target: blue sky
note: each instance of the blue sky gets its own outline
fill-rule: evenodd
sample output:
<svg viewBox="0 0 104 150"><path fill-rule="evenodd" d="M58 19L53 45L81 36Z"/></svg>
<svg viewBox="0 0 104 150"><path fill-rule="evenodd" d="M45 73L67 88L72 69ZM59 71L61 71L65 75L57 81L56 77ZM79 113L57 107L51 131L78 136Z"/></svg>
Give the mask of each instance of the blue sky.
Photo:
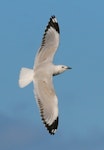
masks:
<svg viewBox="0 0 104 150"><path fill-rule="evenodd" d="M44 0L44 3L42 0L34 1L21 0L15 1L11 0L9 1L5 0L0 2L0 66L1 70L0 75L1 79L0 84L1 93L0 94L0 150L16 150L20 149L24 150L57 149L64 150L62 149L71 150L104 150L104 6L104 0L89 0L85 1L81 0L77 0L69 1L71 0L59 1L54 0L52 1ZM51 15L55 15L59 23L61 32L60 37L60 43L59 48L55 56L54 63L68 65L72 67L72 70L66 72L61 75L54 78L54 85L59 101L59 126L58 130L54 136L50 136L44 127L41 121L39 111L36 104L33 93L33 86L32 84L23 89L18 88L18 80L20 68L24 66L31 68L33 67L34 59L37 50L40 46L42 37L46 26Z"/></svg>

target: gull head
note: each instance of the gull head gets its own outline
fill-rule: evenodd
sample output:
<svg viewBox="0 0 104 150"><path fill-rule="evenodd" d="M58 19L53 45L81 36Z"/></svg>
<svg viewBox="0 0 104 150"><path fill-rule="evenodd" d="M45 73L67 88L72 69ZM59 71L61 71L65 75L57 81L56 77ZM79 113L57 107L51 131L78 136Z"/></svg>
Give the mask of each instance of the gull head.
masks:
<svg viewBox="0 0 104 150"><path fill-rule="evenodd" d="M64 71L68 69L73 69L71 67L63 65L59 65L60 68L62 68L60 69Z"/></svg>
<svg viewBox="0 0 104 150"><path fill-rule="evenodd" d="M55 65L55 69L53 75L54 76L60 74L65 71L69 69L73 69L71 67L63 65L57 65L56 67Z"/></svg>

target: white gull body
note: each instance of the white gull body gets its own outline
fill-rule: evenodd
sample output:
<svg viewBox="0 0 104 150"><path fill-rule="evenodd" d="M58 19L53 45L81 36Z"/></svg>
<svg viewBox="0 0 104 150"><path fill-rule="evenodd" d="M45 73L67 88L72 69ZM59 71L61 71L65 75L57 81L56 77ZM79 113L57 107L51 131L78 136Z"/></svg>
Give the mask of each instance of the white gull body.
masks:
<svg viewBox="0 0 104 150"><path fill-rule="evenodd" d="M21 69L19 79L19 86L22 88L26 86L33 81L34 87L34 92L37 103L39 107L42 120L50 134L54 134L55 133L57 128L58 128L58 122L59 118L58 111L58 99L55 92L52 80L53 76L61 73L68 69L72 69L70 67L63 65L54 65L53 62L52 64L54 55L58 47L59 43L59 34L60 32L58 23L55 17L56 16L52 16L49 21L47 26L43 37L41 46L36 56L34 65L33 69L23 68Z"/></svg>

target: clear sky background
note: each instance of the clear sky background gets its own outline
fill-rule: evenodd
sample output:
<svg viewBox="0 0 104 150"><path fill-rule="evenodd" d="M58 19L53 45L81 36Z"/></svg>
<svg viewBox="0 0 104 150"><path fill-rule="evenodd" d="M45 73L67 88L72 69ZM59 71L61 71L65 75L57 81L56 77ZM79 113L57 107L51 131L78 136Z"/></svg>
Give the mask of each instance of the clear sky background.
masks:
<svg viewBox="0 0 104 150"><path fill-rule="evenodd" d="M37 0L39 1L31 0L1 0L0 3L0 76L0 144L0 150L36 150L47 149L51 150L55 149L64 150L62 149L71 150L104 150L104 0L67 0L61 1ZM59 23L61 32L60 37L60 43L59 48L55 56L54 63L67 65L72 67L72 70L67 71L61 75L54 78L54 85L59 101L59 128L54 136L49 135L41 121L39 111L34 98L33 91L33 85L31 84L23 89L19 89L18 83L19 71L22 66L32 68L33 66L35 54L40 46L44 31L51 15L55 15Z"/></svg>

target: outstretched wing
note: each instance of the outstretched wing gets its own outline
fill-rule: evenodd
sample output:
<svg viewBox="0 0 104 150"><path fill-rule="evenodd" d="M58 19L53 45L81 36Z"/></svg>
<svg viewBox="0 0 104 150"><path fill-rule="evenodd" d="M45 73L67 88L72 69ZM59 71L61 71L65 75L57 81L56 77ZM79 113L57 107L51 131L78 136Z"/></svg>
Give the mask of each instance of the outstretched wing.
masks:
<svg viewBox="0 0 104 150"><path fill-rule="evenodd" d="M36 99L37 102L39 107L42 120L50 134L54 134L58 126L58 102L57 97L54 90L52 82L52 79L49 77L45 78L45 79L44 81L44 76L43 79L41 79L35 80L35 87L34 91Z"/></svg>
<svg viewBox="0 0 104 150"><path fill-rule="evenodd" d="M48 25L47 26L43 37L41 46L37 54L35 61L35 67L38 63L38 65L43 62L45 61L52 62L54 55L58 47L59 43L59 34L60 32L58 23L56 18L54 17L56 16L52 16L49 21Z"/></svg>

